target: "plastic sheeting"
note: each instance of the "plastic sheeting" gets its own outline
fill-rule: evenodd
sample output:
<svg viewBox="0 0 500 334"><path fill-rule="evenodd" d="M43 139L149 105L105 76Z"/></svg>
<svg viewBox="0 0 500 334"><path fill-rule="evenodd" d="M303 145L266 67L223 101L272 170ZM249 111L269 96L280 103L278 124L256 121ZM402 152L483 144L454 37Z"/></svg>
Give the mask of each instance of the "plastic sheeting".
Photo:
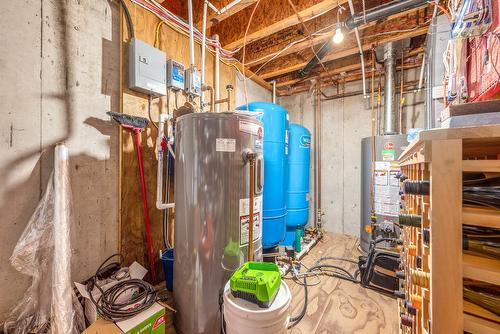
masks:
<svg viewBox="0 0 500 334"><path fill-rule="evenodd" d="M67 151L64 146L62 152L60 147L56 147L56 155L55 172L51 176L45 193L17 243L11 256L10 261L14 268L21 273L32 277L32 282L22 298L12 310L5 321L3 329L6 334L37 333L70 334L81 333L85 326L82 308L74 294L69 278L70 272L71 254L69 244L70 223L69 214L71 203L67 165ZM61 161L61 157L66 160Z"/></svg>

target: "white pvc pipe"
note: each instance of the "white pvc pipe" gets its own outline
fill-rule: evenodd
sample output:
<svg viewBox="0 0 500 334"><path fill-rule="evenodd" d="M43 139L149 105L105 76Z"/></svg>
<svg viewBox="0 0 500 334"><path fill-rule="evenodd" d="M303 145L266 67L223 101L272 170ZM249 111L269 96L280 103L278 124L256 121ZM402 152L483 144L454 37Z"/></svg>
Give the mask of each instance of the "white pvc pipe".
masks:
<svg viewBox="0 0 500 334"><path fill-rule="evenodd" d="M276 80L273 80L272 83L272 103L276 104Z"/></svg>
<svg viewBox="0 0 500 334"><path fill-rule="evenodd" d="M305 255L309 253L314 246L318 243L320 237L319 235L315 235L312 239L310 243L309 243L302 249L300 253L296 254L296 259L300 261ZM286 263L284 266L280 267L280 272L281 276L284 276L290 271L291 267L289 263Z"/></svg>
<svg viewBox="0 0 500 334"><path fill-rule="evenodd" d="M191 67L194 67L195 63L194 56L194 34L193 13L193 7L192 0L188 0L188 18L189 24L190 54L190 63Z"/></svg>
<svg viewBox="0 0 500 334"><path fill-rule="evenodd" d="M426 60L425 54L424 52L422 59L422 63L419 80L418 89L417 91L420 92L423 87L424 75L425 64Z"/></svg>
<svg viewBox="0 0 500 334"><path fill-rule="evenodd" d="M241 2L241 0L236 0L223 7L219 12L219 14L221 14L225 12L237 4Z"/></svg>
<svg viewBox="0 0 500 334"><path fill-rule="evenodd" d="M360 58L361 60L362 74L363 94L364 98L368 98L366 91L367 87L366 86L366 80L365 65L364 61L362 45L360 40L358 28L356 27L354 30L359 50ZM352 15L354 16L355 14L354 8L352 0L348 0L348 2L351 14Z"/></svg>
<svg viewBox="0 0 500 334"><path fill-rule="evenodd" d="M215 52L215 70L214 91L215 99L217 102L220 98L220 50L218 44L219 40L219 36L215 34L212 38L216 40L217 44ZM220 104L216 104L216 112L220 112Z"/></svg>
<svg viewBox="0 0 500 334"><path fill-rule="evenodd" d="M242 1L240 0L234 0L234 1L230 3L224 7L219 10L211 3L208 0L208 5L215 13L219 15L224 13Z"/></svg>
<svg viewBox="0 0 500 334"><path fill-rule="evenodd" d="M220 12L213 4L208 1L208 5L216 14L220 14Z"/></svg>
<svg viewBox="0 0 500 334"><path fill-rule="evenodd" d="M201 84L202 90L200 96L200 107L203 112L203 110L204 104L203 106L204 98L203 87L205 83L205 68L206 46L206 24L207 16L208 4L208 0L204 0L203 11L202 30L201 63Z"/></svg>
<svg viewBox="0 0 500 334"><path fill-rule="evenodd" d="M174 203L163 203L163 190L164 160L165 152L162 144L164 136L164 130L169 117L169 114L160 114L158 126L157 148L158 152L157 177L156 198L156 206L158 210L163 210L176 207Z"/></svg>

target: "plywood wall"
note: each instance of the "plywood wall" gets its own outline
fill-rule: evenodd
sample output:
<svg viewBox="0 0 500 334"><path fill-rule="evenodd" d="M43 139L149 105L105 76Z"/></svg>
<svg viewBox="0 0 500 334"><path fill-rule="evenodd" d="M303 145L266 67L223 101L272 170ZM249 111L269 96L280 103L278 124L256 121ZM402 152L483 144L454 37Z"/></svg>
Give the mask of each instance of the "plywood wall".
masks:
<svg viewBox="0 0 500 334"><path fill-rule="evenodd" d="M129 131L123 131L121 149L121 250L126 263L138 261L147 267L147 249L145 235L145 227L139 173L134 138ZM155 153L156 129L150 124L142 136L144 163L153 241L156 258L156 270L157 274L161 272L161 265L158 254L159 250L164 248L162 233L162 212L155 208L156 176L157 161ZM128 77L127 48L129 37L124 15L122 16L122 111L127 114L148 117L148 99L146 95L134 92L127 88ZM172 58L189 67L189 39L182 34L163 24L160 31L158 47L167 53L168 58ZM137 38L150 44L154 45L155 31L159 19L154 15L126 0L131 13ZM221 63L220 70L220 78L221 98L226 97L225 86L231 84L234 88L236 77L236 69ZM157 121L159 112L167 112L166 103L166 98L152 100L152 119ZM207 52L206 65L206 84L212 85L214 78L214 56ZM195 65L200 69L201 53L201 45L195 44ZM185 102L185 97L180 95L179 106ZM170 100L171 108L174 107L173 94ZM234 91L232 98L234 102Z"/></svg>

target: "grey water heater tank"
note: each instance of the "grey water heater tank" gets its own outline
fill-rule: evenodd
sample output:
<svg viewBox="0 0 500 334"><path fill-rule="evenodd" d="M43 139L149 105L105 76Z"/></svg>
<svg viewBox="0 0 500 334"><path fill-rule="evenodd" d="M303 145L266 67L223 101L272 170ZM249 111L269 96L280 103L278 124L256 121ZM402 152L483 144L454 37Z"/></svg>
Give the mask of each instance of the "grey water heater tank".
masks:
<svg viewBox="0 0 500 334"><path fill-rule="evenodd" d="M247 260L249 211L250 171L249 164L243 160L243 152L248 149L258 154L256 165L254 216L254 260L258 261L262 259L262 200L263 174L261 124L254 116L247 113L194 113L179 117L176 124L175 173L175 223L174 232L175 240L174 272L173 287L176 312L174 321L178 333L185 334L220 333L221 328L220 302L224 286L234 271Z"/></svg>
<svg viewBox="0 0 500 334"><path fill-rule="evenodd" d="M360 228L360 245L363 251L367 252L371 240L378 237L395 237L397 234L397 227L393 224L398 222L400 201L399 190L399 180L394 177L400 170L397 159L407 145L406 135L375 136L375 157L374 190L374 208L377 220L375 229L371 224L371 212L372 208L371 201L372 143L372 137L363 138L362 141L361 199Z"/></svg>

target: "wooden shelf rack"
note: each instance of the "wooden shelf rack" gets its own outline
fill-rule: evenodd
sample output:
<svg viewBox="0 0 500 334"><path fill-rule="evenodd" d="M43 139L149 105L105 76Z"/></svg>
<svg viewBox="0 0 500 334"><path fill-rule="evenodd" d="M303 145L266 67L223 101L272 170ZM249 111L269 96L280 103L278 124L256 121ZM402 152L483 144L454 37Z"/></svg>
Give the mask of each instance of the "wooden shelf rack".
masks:
<svg viewBox="0 0 500 334"><path fill-rule="evenodd" d="M400 332L406 334L443 333L500 333L500 317L474 304L463 300L463 279L466 278L500 285L500 261L465 253L462 249L462 225L469 225L500 228L500 210L476 207L467 207L462 204L462 183L464 173L483 173L487 175L500 176L500 126L485 126L456 129L437 129L420 132L418 139L411 143L399 158L402 172L411 181L430 181L430 195L403 195L402 213L422 216L422 227L403 227L401 234L404 243L401 249L402 261L406 274L402 288L408 301L414 300L413 306L417 306L416 315L412 316L413 326L401 325ZM421 276L426 275L428 282L414 281L410 272L416 272ZM406 313L405 302L400 300L400 312ZM424 233L429 235L429 240L424 241Z"/></svg>

